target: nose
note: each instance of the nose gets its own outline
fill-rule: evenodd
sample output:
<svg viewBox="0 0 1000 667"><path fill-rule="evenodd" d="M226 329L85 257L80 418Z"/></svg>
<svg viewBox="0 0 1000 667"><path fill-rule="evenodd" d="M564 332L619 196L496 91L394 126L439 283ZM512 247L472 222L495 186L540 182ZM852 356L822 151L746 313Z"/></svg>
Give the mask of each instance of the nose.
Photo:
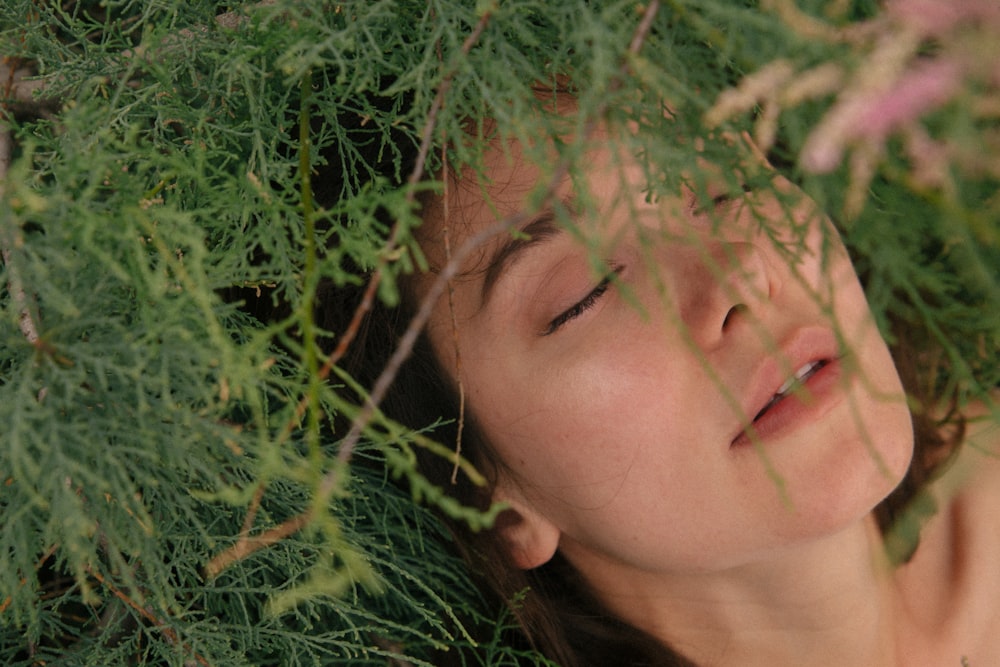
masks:
<svg viewBox="0 0 1000 667"><path fill-rule="evenodd" d="M675 295L681 321L689 330L689 334L703 351L711 351L724 343L727 337L741 327L751 326L775 296L780 286L778 272L769 264L765 246L766 238L740 241L704 240L681 250L688 255L682 262L682 270L675 273Z"/></svg>

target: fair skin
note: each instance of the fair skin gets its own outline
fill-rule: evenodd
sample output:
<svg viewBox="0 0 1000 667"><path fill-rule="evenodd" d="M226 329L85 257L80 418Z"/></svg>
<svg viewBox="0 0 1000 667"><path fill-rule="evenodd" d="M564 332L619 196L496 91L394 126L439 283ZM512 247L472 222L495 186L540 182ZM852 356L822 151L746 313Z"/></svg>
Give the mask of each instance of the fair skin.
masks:
<svg viewBox="0 0 1000 667"><path fill-rule="evenodd" d="M916 559L895 571L885 564L871 510L899 483L911 459L913 434L901 384L849 260L828 224L803 197L795 201L789 223L783 203L770 191L720 196L716 213L724 220L716 231L710 214L691 204L689 192L647 200L642 168L597 131L577 191L567 178L554 192L572 216L576 231L567 233L544 212L522 225L527 235L496 240L454 284L452 300L439 302L427 333L445 368L457 368L455 331L461 351L461 382L472 417L504 464L494 497L510 506L502 531L517 565L534 568L561 551L609 609L704 665L933 665L986 664L1000 652L997 628L1000 579L979 557L955 558L955 539L995 555L1000 547L996 484L970 484L930 523ZM477 187L452 188L447 205L452 244L522 210L545 174L515 145L488 154L488 204ZM769 405L781 386L799 370L808 370L802 386ZM775 221L787 246L776 245L756 223L759 218ZM582 188L596 204L596 214L573 199ZM442 229L444 205L430 208L427 219ZM792 237L795 224L805 231L804 246ZM777 189L794 197L792 186L777 179Z"/></svg>

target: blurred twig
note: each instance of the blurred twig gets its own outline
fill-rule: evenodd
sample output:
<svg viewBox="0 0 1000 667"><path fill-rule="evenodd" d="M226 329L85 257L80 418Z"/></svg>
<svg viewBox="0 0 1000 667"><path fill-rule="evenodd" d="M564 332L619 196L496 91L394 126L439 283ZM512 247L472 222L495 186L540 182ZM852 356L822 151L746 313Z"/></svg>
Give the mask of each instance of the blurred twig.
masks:
<svg viewBox="0 0 1000 667"><path fill-rule="evenodd" d="M360 303L353 314L352 319L335 348L318 371L319 380L326 379L346 352L374 303L378 288L388 264L388 258L398 246L403 232L403 225L398 221L391 231L378 265L373 272ZM246 524L236 544L213 558L205 567L206 576L213 577L231 564L296 532L309 522L313 510L307 510L258 536L251 536ZM439 87L422 132L422 139L416 163L408 178L407 201L412 204L415 197L415 186L424 176L426 162L431 146L438 113L442 107L454 72L444 77ZM338 453L338 461L345 463L349 460L362 430L370 419L382 396L375 397L374 388L373 394L353 423L352 427ZM468 54L481 35L491 17L490 12L484 12L476 26L463 43L461 53ZM302 397L278 442L288 437L308 408L308 397ZM323 503L336 486L337 478L328 474L321 482L318 497ZM248 514L252 521L263 495L264 481L256 489ZM382 395L389 386L386 382ZM389 382L398 371L398 365Z"/></svg>
<svg viewBox="0 0 1000 667"><path fill-rule="evenodd" d="M351 458L362 433L412 350L435 305L471 254L491 239L523 223L529 213L522 212L499 221L467 239L452 255L423 296L420 306L400 339L395 351L374 384L364 405L352 422L351 428L341 443L337 459L338 464L325 475L320 484L317 495L318 502L324 502L340 484L343 467ZM213 576L229 565L295 532L308 523L313 510L307 510L256 537L246 536L229 549L212 559L205 569L207 574ZM355 311L351 326L321 370L326 374L346 350L365 315L372 307L379 282L386 267L383 262L374 272L361 303ZM423 131L421 147L417 162L408 179L408 186L416 185L423 178L425 161L429 152L437 114L441 108L452 75L448 75L440 86ZM657 0L646 6L641 22L634 32L628 50L629 55L638 54L660 6ZM565 158L556 166L542 202L553 199L557 187L570 166ZM462 51L468 53L487 25L491 15L485 11L476 27L463 44ZM606 111L606 105L600 105L586 126L582 139L591 134ZM399 242L401 228L398 223L390 235L384 255L389 255ZM612 83L611 88L618 89L630 66L627 61L622 64L620 74ZM406 196L414 197L414 188L410 187ZM299 406L299 414L304 408L304 400Z"/></svg>
<svg viewBox="0 0 1000 667"><path fill-rule="evenodd" d="M19 316L19 327L22 333L30 343L35 344L39 338L38 327L29 302L29 298L20 276L13 266L13 253L18 245L17 234L5 224L0 223L0 255L5 269L9 292ZM11 110L8 104L0 99L0 201L4 200L7 178L12 158L13 138L7 126L7 117ZM3 99L11 99L15 92L15 87L24 75L24 70L18 68L16 59L4 58L0 63L0 75L4 80L4 90Z"/></svg>

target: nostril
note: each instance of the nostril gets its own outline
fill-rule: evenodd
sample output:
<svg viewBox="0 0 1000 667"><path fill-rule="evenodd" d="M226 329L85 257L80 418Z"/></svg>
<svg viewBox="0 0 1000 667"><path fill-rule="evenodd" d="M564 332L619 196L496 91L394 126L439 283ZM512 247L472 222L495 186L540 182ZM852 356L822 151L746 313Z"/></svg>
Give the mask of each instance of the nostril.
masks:
<svg viewBox="0 0 1000 667"><path fill-rule="evenodd" d="M749 308L743 303L734 305L730 308L725 317L722 324L722 330L726 331L733 322L736 316L746 312Z"/></svg>

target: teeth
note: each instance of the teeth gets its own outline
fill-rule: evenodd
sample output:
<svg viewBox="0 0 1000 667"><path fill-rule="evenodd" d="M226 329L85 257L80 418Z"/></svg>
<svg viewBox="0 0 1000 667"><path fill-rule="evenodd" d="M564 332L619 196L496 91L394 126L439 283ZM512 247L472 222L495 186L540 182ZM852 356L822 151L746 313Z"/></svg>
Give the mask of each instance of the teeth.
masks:
<svg viewBox="0 0 1000 667"><path fill-rule="evenodd" d="M794 375L783 383L776 393L777 396L783 396L797 384L805 380L816 369L820 366L820 362L809 362L798 369Z"/></svg>
<svg viewBox="0 0 1000 667"><path fill-rule="evenodd" d="M753 419L755 421L772 407L776 403L785 397L794 387L803 382L826 364L822 360L805 364L796 371L793 376L784 382L768 402Z"/></svg>

